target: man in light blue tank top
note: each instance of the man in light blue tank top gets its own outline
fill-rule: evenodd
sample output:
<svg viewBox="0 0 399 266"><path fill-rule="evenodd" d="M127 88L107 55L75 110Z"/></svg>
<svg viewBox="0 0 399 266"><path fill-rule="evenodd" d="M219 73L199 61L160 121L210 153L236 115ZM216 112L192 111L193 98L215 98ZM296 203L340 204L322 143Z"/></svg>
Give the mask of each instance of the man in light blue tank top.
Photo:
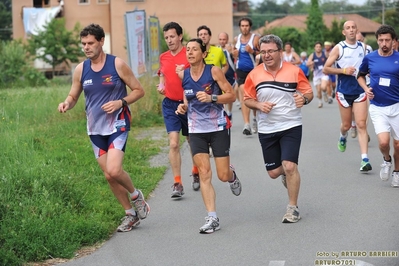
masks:
<svg viewBox="0 0 399 266"><path fill-rule="evenodd" d="M135 188L128 173L124 171L122 166L130 124L131 115L129 105L135 102L144 96L144 90L128 65L119 58L105 53L103 49L105 34L103 28L96 24L90 24L81 31L80 36L82 46L87 59L78 65L74 71L71 89L64 102L58 104L58 111L64 113L74 107L83 90L86 100L87 131L90 138L96 159L113 193L126 212L117 231L126 232L131 230L140 223L140 219L145 219L150 212L150 208L144 199L143 193ZM126 84L132 92L127 95Z"/></svg>
<svg viewBox="0 0 399 266"><path fill-rule="evenodd" d="M379 48L378 50L369 54L364 58L359 70L358 81L370 100L370 106L369 110L371 119L378 137L379 149L383 156L383 162L381 165L380 176L381 180L386 181L390 179L392 164L394 167L392 174L392 187L399 187L399 53L393 50L393 44L397 35L393 27L388 25L381 25L375 34ZM390 135L393 139L393 163L390 154ZM367 86L366 75L370 74L370 87Z"/></svg>
<svg viewBox="0 0 399 266"><path fill-rule="evenodd" d="M368 136L366 123L368 114L367 110L368 106L367 100L367 96L362 88L357 82L356 78L361 62L365 55L365 49L362 43L356 40L357 26L354 21L346 21L343 26L343 33L345 36L345 40L338 43L331 52L324 66L323 71L324 74L338 74L338 80L336 98L339 108L341 118L340 135L338 143L338 150L342 152L346 151L347 136L352 124L352 111L354 115L358 133L358 138L362 160L360 164L360 172L367 172L372 169L368 156ZM332 67L335 62L337 67Z"/></svg>

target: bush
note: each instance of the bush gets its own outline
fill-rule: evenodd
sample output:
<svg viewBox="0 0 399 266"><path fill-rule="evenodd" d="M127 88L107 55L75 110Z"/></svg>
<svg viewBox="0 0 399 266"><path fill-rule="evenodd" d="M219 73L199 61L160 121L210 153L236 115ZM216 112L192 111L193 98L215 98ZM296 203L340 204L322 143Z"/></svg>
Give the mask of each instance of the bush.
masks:
<svg viewBox="0 0 399 266"><path fill-rule="evenodd" d="M16 41L6 42L3 41L0 45L0 74L0 88L25 87L30 87L43 86L49 83L42 73L35 69L31 64L32 60L29 60L26 50L20 41Z"/></svg>

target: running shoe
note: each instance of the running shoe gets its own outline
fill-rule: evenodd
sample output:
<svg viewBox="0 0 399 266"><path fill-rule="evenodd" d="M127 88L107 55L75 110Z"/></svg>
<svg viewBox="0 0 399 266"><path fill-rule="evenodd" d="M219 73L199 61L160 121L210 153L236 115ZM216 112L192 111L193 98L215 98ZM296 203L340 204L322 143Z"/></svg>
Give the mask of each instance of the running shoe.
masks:
<svg viewBox="0 0 399 266"><path fill-rule="evenodd" d="M292 206L288 205L287 207L287 211L285 215L283 217L282 223L294 223L298 222L301 218L299 214L299 211L297 206Z"/></svg>
<svg viewBox="0 0 399 266"><path fill-rule="evenodd" d="M140 220L137 216L129 215L128 214L120 220L122 220L122 221L121 225L118 226L117 231L120 232L128 232L132 230L132 229L140 224Z"/></svg>
<svg viewBox="0 0 399 266"><path fill-rule="evenodd" d="M323 97L325 102L327 103L328 101L328 97L326 93L323 93Z"/></svg>
<svg viewBox="0 0 399 266"><path fill-rule="evenodd" d="M218 230L220 230L219 218L217 218L210 216L206 216L208 217L205 217L206 222L199 230L200 233L203 234L209 234L214 232Z"/></svg>
<svg viewBox="0 0 399 266"><path fill-rule="evenodd" d="M399 172L395 172L395 170L392 174L392 181L391 186L395 188L398 188L399 186Z"/></svg>
<svg viewBox="0 0 399 266"><path fill-rule="evenodd" d="M200 185L199 174L197 173L192 173L193 180L192 185L192 187L194 191L198 191L200 189Z"/></svg>
<svg viewBox="0 0 399 266"><path fill-rule="evenodd" d="M281 176L281 181L285 188L287 188L286 176L287 175L283 174Z"/></svg>
<svg viewBox="0 0 399 266"><path fill-rule="evenodd" d="M235 196L239 196L241 194L242 188L241 183L235 172L235 170L233 166L231 164L230 167L232 170L235 177L235 178L234 182L229 182L230 188L232 192Z"/></svg>
<svg viewBox="0 0 399 266"><path fill-rule="evenodd" d="M362 160L361 163L360 171L363 172L367 172L373 169L372 168L372 167L370 163L368 158L366 158Z"/></svg>
<svg viewBox="0 0 399 266"><path fill-rule="evenodd" d="M257 121L254 117L252 125L252 132L255 134L258 132Z"/></svg>
<svg viewBox="0 0 399 266"><path fill-rule="evenodd" d="M332 104L333 102L333 100L330 96L328 99L328 104Z"/></svg>
<svg viewBox="0 0 399 266"><path fill-rule="evenodd" d="M357 127L356 126L352 126L350 132L351 130L351 136L352 138L356 138L357 136Z"/></svg>
<svg viewBox="0 0 399 266"><path fill-rule="evenodd" d="M180 183L174 183L172 186L172 191L171 198L179 198L183 196L184 194L184 189L182 184Z"/></svg>
<svg viewBox="0 0 399 266"><path fill-rule="evenodd" d="M322 108L323 107L323 103L321 101L318 105L318 108Z"/></svg>
<svg viewBox="0 0 399 266"><path fill-rule="evenodd" d="M388 162L384 160L382 164L381 163L380 177L382 181L386 181L390 178L389 177L391 171L392 163L390 162Z"/></svg>
<svg viewBox="0 0 399 266"><path fill-rule="evenodd" d="M142 191L137 189L138 193L139 193L138 197L134 200L132 200L133 206L135 207L137 214L137 215L140 219L144 219L148 216L150 212L150 208L149 204L145 201Z"/></svg>
<svg viewBox="0 0 399 266"><path fill-rule="evenodd" d="M332 98L335 98L336 94L335 89L332 89Z"/></svg>
<svg viewBox="0 0 399 266"><path fill-rule="evenodd" d="M339 141L338 142L338 150L342 152L345 152L346 148L346 140L347 142L346 138L341 137Z"/></svg>
<svg viewBox="0 0 399 266"><path fill-rule="evenodd" d="M251 128L249 124L245 124L244 128L243 129L243 134L246 135L252 135Z"/></svg>
<svg viewBox="0 0 399 266"><path fill-rule="evenodd" d="M231 114L227 115L230 121L232 121L232 113L229 113Z"/></svg>

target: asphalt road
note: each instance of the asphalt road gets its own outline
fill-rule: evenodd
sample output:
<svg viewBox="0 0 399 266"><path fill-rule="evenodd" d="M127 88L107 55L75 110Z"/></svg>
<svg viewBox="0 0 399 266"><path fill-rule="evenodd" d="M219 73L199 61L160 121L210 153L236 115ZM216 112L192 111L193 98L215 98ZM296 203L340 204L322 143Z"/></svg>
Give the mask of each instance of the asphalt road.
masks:
<svg viewBox="0 0 399 266"><path fill-rule="evenodd" d="M287 193L280 180L271 180L264 169L258 135L242 136L243 123L241 113L234 104L231 153L231 160L242 183L243 191L239 197L234 196L226 183L220 182L214 174L213 182L217 195L217 211L221 224L221 230L209 235L198 234L198 229L204 224L206 213L200 193L191 190L191 161L187 146L183 145L183 183L185 187L185 196L179 200L170 199L171 186L173 181L171 170L167 171L164 178L150 196L151 214L140 226L127 233L116 233L98 250L91 255L68 262L66 266L113 265L117 266L134 265L162 266L177 265L249 265L294 266L329 265L399 266L399 213L398 209L399 189L390 188L390 181L384 182L379 179L380 165L382 161L372 124L368 125L371 138L369 145L369 157L374 170L366 174L359 172L361 158L357 140L349 137L346 152L340 153L337 148L340 120L336 101L331 105L325 104L322 109L317 109L317 100L303 108L303 137L299 165L302 182L299 198L299 208L302 219L297 224L285 224L281 223L288 202Z"/></svg>

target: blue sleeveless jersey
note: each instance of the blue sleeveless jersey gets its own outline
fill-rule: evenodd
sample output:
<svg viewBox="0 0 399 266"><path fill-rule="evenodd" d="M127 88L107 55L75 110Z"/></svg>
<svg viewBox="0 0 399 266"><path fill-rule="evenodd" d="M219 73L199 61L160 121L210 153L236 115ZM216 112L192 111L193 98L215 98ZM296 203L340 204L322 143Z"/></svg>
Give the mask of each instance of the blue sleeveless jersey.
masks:
<svg viewBox="0 0 399 266"><path fill-rule="evenodd" d="M204 103L199 101L196 96L197 92L204 91L210 95L215 94L221 96L222 92L217 83L213 79L211 71L213 65L205 65L205 67L202 75L198 81L193 80L190 73L190 68L184 70L184 76L182 84L186 98L188 102L188 108L187 112L189 133L206 133L220 131L224 130L227 125L227 121L224 115L224 111L223 104L213 103Z"/></svg>
<svg viewBox="0 0 399 266"><path fill-rule="evenodd" d="M361 63L365 55L365 50L361 42L357 42L353 45L348 44L344 41L338 42L339 52L339 57L336 61L336 66L341 69L349 67L356 67L356 72L351 76L343 74L338 74L337 91L347 95L358 95L365 92L360 86L357 81L356 77Z"/></svg>
<svg viewBox="0 0 399 266"><path fill-rule="evenodd" d="M87 129L88 135L110 135L119 131L130 131L130 125L131 115L129 107L125 107L118 110L111 114L108 114L100 108L102 105L110 101L121 99L127 95L126 85L121 79L118 74L115 67L115 56L109 55L107 54L103 68L97 72L93 71L91 67L91 61L88 59L83 62L83 69L81 78L81 82L83 89L86 103Z"/></svg>
<svg viewBox="0 0 399 266"><path fill-rule="evenodd" d="M316 52L313 53L314 71L313 69L314 73L313 76L316 77L320 77L324 76L323 72L324 65L327 59L327 57L324 52L325 51L322 51L320 57L317 56Z"/></svg>

